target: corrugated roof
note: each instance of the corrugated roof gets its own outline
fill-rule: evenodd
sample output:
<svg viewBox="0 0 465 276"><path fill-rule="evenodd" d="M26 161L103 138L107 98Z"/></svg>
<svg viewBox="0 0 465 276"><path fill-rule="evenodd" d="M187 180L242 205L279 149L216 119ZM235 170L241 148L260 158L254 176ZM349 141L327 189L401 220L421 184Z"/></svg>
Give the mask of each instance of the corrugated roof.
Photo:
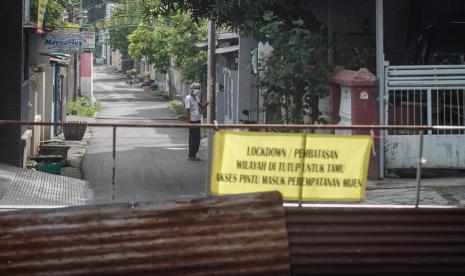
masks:
<svg viewBox="0 0 465 276"><path fill-rule="evenodd" d="M290 246L292 275L344 275L348 274L361 275L452 275L465 275L465 208L327 208L323 207L295 208L286 208L286 216Z"/></svg>
<svg viewBox="0 0 465 276"><path fill-rule="evenodd" d="M289 275L290 271L288 244L281 196L278 192L266 194L221 198L191 203L180 203L163 206L151 203L129 204L120 204L66 208L50 210L38 210L16 211L0 214L0 275L14 275L23 274L34 275L133 274L224 275Z"/></svg>
<svg viewBox="0 0 465 276"><path fill-rule="evenodd" d="M217 39L220 40L224 40L237 39L239 38L239 34L234 32L220 32L218 33L217 34Z"/></svg>

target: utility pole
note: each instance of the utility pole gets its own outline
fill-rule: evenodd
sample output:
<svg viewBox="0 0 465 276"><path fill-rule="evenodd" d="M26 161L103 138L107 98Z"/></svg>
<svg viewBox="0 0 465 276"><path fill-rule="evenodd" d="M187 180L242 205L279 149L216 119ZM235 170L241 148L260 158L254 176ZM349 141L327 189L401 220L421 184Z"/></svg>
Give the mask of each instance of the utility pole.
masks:
<svg viewBox="0 0 465 276"><path fill-rule="evenodd" d="M207 111L207 123L212 123L215 119L215 94L216 72L216 52L215 54L216 46L216 41L215 22L210 19L208 23L208 67L207 72L208 76L207 81L207 99L209 103Z"/></svg>
<svg viewBox="0 0 465 276"><path fill-rule="evenodd" d="M207 107L207 123L212 123L215 119L216 115L215 102L215 94L216 72L216 41L215 24L214 20L210 19L208 23L208 52L207 85L207 100L209 101L209 105ZM213 137L214 131L209 129L208 142L208 165L206 166L205 189L205 194L207 197L210 193L210 178L212 161L213 149Z"/></svg>

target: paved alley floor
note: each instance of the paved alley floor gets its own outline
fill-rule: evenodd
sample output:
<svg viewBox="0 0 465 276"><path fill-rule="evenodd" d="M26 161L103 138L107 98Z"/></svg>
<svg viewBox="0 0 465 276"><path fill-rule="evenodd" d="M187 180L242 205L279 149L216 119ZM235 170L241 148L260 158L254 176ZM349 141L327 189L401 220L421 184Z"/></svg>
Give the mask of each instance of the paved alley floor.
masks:
<svg viewBox="0 0 465 276"><path fill-rule="evenodd" d="M366 199L362 204L393 205L414 205L416 198L416 185L417 181L414 179L387 178L379 181L368 181L366 195ZM421 180L420 199L420 205L461 206L465 206L465 177L439 177L437 178L426 178Z"/></svg>
<svg viewBox="0 0 465 276"><path fill-rule="evenodd" d="M206 166L206 161L197 162L187 161L188 129L118 128L116 146L115 201L119 202L154 201L183 198L198 197L204 193L204 178ZM103 108L97 115L96 122L105 123L179 123L170 116L166 102L155 101L149 93L137 86L127 84L120 79L120 75L109 71L103 67L94 67L94 97L103 104ZM83 163L83 178L89 182L94 195L94 203L110 202L112 198L112 128L91 128L92 136ZM205 147L201 146L199 157L205 159Z"/></svg>

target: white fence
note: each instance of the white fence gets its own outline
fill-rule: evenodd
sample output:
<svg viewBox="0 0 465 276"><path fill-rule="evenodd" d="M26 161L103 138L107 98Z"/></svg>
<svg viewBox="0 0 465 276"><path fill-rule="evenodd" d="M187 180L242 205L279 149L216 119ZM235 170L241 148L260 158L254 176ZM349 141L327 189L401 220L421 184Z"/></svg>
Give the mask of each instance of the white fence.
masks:
<svg viewBox="0 0 465 276"><path fill-rule="evenodd" d="M464 110L465 102L465 66L447 65L440 66L390 66L386 68L386 101L385 116L387 125L418 125L465 126ZM429 131L425 137L425 150L426 168L442 168L465 169L465 131L451 130ZM417 137L413 131L391 130L388 134L385 144L386 169L402 169L415 167L416 161Z"/></svg>

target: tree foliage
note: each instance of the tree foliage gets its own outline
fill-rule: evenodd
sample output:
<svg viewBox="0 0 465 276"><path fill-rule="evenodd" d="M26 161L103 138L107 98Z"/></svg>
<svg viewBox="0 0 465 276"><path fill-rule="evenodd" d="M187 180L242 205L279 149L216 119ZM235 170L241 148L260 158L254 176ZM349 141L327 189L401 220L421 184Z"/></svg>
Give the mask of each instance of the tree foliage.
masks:
<svg viewBox="0 0 465 276"><path fill-rule="evenodd" d="M309 115L313 122L319 119L318 103L320 98L326 95L329 91L327 84L327 76L328 72L327 57L329 46L322 26L311 13L302 8L305 3L305 0L189 0L179 1L161 0L153 1L147 0L144 13L148 16L155 16L168 14L174 10L181 10L189 13L194 20L201 20L207 18L214 19L217 24L240 31L241 35L251 36L259 41L269 43L273 48L273 53L263 61L265 65L265 73L258 84L263 88L266 108L271 113L284 111L283 122L288 123L302 123L304 115Z"/></svg>
<svg viewBox="0 0 465 276"><path fill-rule="evenodd" d="M302 27L303 22L299 20L293 21L294 27L289 30L285 27L285 23L276 16L271 14L266 14L264 19L269 23L260 29L274 48L272 54L267 57L264 61L266 67L264 76L260 80L260 85L265 91L264 95L266 108L272 112L283 111L283 122L288 123L301 123L304 115L309 115L313 122L318 121L320 115L318 109L319 98L328 94L328 87L326 82L328 71L327 58L328 54L327 41L324 35L316 31L312 32L307 29Z"/></svg>
<svg viewBox="0 0 465 276"><path fill-rule="evenodd" d="M176 12L166 16L158 16L147 19L145 23L141 23L133 33L129 37L129 45L128 50L129 56L136 60L146 57L149 63L162 72L167 72L173 60L175 67L181 71L185 80L194 81L199 81L206 84L206 53L197 47L196 44L206 40L207 29L205 21L194 22L186 13L180 12Z"/></svg>
<svg viewBox="0 0 465 276"><path fill-rule="evenodd" d="M65 26L68 24L62 20L62 15L67 12L68 15L68 21L71 22L73 15L74 8L78 5L80 0L49 0L47 4L45 23L46 26ZM38 0L31 0L30 7L31 21L36 22L37 20Z"/></svg>
<svg viewBox="0 0 465 276"><path fill-rule="evenodd" d="M129 43L128 36L137 29L135 26L123 26L119 28L113 28L108 31L109 37L108 43L110 44L113 49L117 50L121 53L123 58L128 58L128 51ZM119 4L112 13L112 16L115 17L131 16L142 17L141 13L141 9L136 5L139 0L127 0L123 4Z"/></svg>

